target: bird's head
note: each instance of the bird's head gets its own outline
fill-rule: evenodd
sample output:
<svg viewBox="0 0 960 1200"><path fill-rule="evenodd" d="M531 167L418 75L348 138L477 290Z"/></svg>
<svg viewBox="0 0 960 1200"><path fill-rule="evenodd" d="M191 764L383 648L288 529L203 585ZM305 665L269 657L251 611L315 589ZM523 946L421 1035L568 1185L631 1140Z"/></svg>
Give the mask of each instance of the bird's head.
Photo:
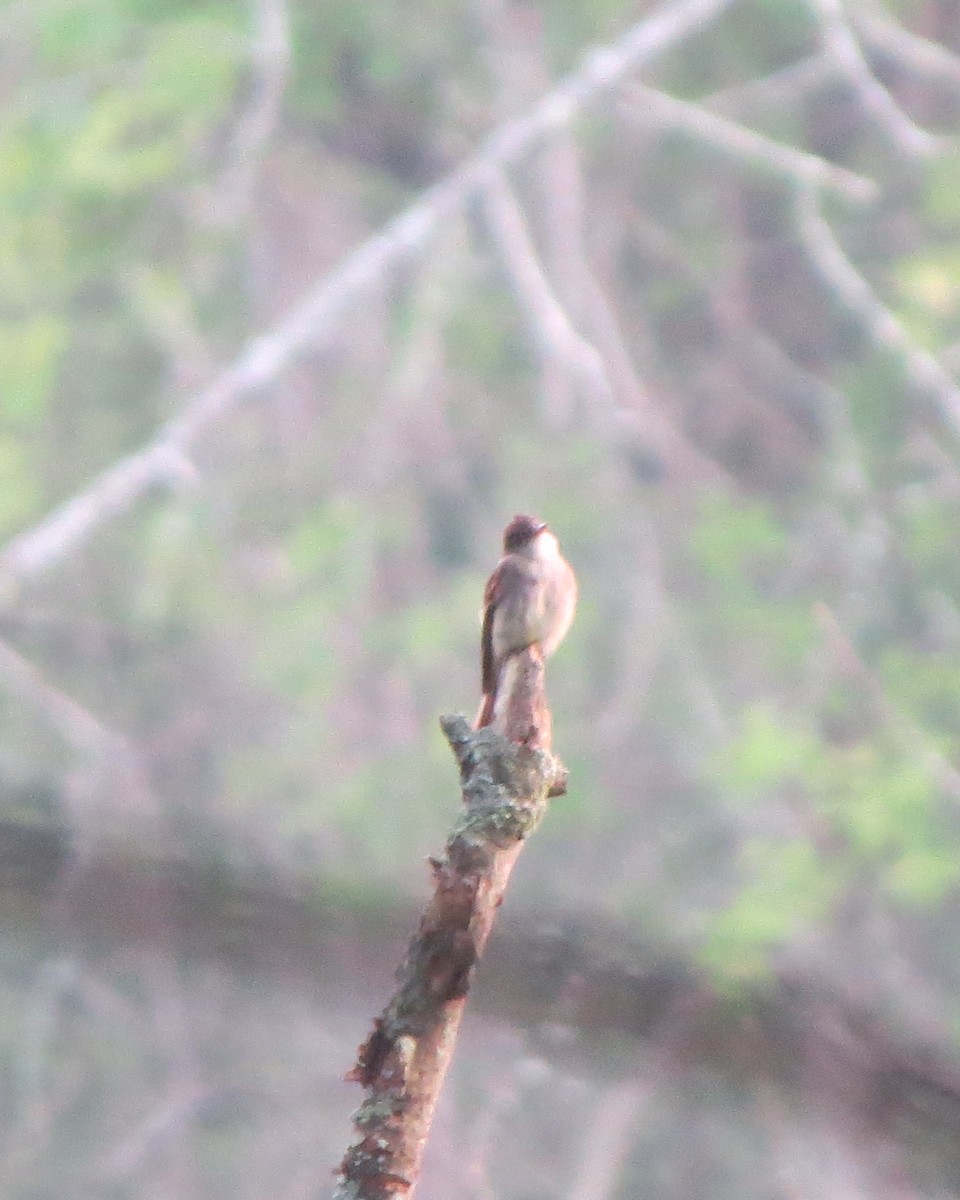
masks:
<svg viewBox="0 0 960 1200"><path fill-rule="evenodd" d="M547 523L534 517L523 514L518 514L513 517L504 530L503 541L504 553L515 553L527 547L547 529Z"/></svg>

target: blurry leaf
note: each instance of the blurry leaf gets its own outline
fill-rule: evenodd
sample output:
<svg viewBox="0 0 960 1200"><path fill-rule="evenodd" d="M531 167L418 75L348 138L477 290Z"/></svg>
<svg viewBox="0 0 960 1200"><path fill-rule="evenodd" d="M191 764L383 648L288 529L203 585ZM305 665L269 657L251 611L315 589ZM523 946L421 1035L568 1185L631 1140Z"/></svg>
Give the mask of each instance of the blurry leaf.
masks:
<svg viewBox="0 0 960 1200"><path fill-rule="evenodd" d="M751 802L758 791L771 788L785 779L801 777L818 753L818 747L811 735L803 731L792 730L779 720L768 706L755 705L743 710L740 734L726 746L715 766L726 786L746 803Z"/></svg>
<svg viewBox="0 0 960 1200"><path fill-rule="evenodd" d="M886 879L890 891L895 898L912 907L929 908L945 899L960 883L960 867L955 848L949 841L924 849L913 849L900 856L889 870Z"/></svg>
<svg viewBox="0 0 960 1200"><path fill-rule="evenodd" d="M884 651L877 668L888 693L899 709L911 715L932 736L939 732L945 740L943 748L947 751L956 744L960 726L960 662L956 651L949 653L925 654L901 645L893 645ZM955 534L952 530L949 548L952 572L956 572L960 566L956 561Z"/></svg>
<svg viewBox="0 0 960 1200"><path fill-rule="evenodd" d="M348 497L341 497L331 502L326 503L305 517L293 531L288 540L288 553L292 565L298 573L324 576L332 585L343 583L352 588L357 581L352 576L356 565L358 548L369 540L368 521L360 506Z"/></svg>
<svg viewBox="0 0 960 1200"><path fill-rule="evenodd" d="M198 116L205 125L215 119L229 100L237 68L241 63L244 50L244 41L240 30L225 21L201 15L156 27L140 76L141 96L146 105L156 111Z"/></svg>
<svg viewBox="0 0 960 1200"><path fill-rule="evenodd" d="M780 843L759 840L746 844L743 856L747 867L748 881L731 904L711 918L700 958L721 978L747 979L768 975L771 969L770 952L793 937L801 926L823 917L838 892L838 880L810 841L798 840Z"/></svg>
<svg viewBox="0 0 960 1200"><path fill-rule="evenodd" d="M73 188L114 196L121 196L138 192L168 176L178 164L179 156L175 131L165 121L166 113L161 111L150 112L133 104L129 95L119 92L103 94L93 105L89 118L69 146L64 164L67 180Z"/></svg>
<svg viewBox="0 0 960 1200"><path fill-rule="evenodd" d="M69 295L77 265L71 261L71 237L60 216L42 209L22 212L20 203L29 204L30 199L15 197L4 212L4 201L12 198L3 193L0 184L0 277L3 281L3 294L7 305L15 311L28 311L42 305L45 319L52 319L46 309ZM3 144L0 138L0 157Z"/></svg>
<svg viewBox="0 0 960 1200"><path fill-rule="evenodd" d="M929 217L946 225L960 223L960 154L938 156L932 159L927 166L924 209Z"/></svg>
<svg viewBox="0 0 960 1200"><path fill-rule="evenodd" d="M0 412L4 427L14 426L22 431L33 427L44 413L54 385L62 355L68 340L68 331L63 321L51 315L39 315L25 320L0 322Z"/></svg>
<svg viewBox="0 0 960 1200"><path fill-rule="evenodd" d="M955 315L960 304L960 255L937 248L936 253L928 255L915 255L901 262L898 272L901 287L906 297L940 317Z"/></svg>
<svg viewBox="0 0 960 1200"><path fill-rule="evenodd" d="M882 460L886 471L902 451L906 428L910 414L910 406L904 403L903 359L900 354L892 350L880 350L844 372L840 379L850 400L856 434L866 448L872 460Z"/></svg>
<svg viewBox="0 0 960 1200"><path fill-rule="evenodd" d="M451 366L461 372L494 380L516 377L519 364L528 361L528 355L519 336L517 315L512 304L506 303L504 291L496 280L474 280L468 303L457 304L450 313L447 325Z"/></svg>
<svg viewBox="0 0 960 1200"><path fill-rule="evenodd" d="M757 502L747 503L741 498L727 499L713 493L701 505L699 522L690 539L690 548L696 560L711 580L742 586L755 566L782 550L785 540L784 531L775 520L769 508Z"/></svg>
<svg viewBox="0 0 960 1200"><path fill-rule="evenodd" d="M183 165L200 135L218 119L230 98L237 59L235 36L229 26L199 18L156 29L135 83L103 90L91 103L88 116L67 146L65 168L68 181L76 188L116 196L130 195L159 182Z"/></svg>
<svg viewBox="0 0 960 1200"><path fill-rule="evenodd" d="M184 597L191 597L195 589L194 572L204 569L197 536L198 525L196 508L188 496L182 495L143 518L142 532L138 540L142 563L139 585L130 595L131 610L139 622L160 628L176 620L185 621L190 613Z"/></svg>
<svg viewBox="0 0 960 1200"><path fill-rule="evenodd" d="M101 62L119 53L130 32L130 15L119 0L60 0L56 3L42 4L35 7L34 23L39 51L53 66L69 66L75 68L84 64Z"/></svg>
<svg viewBox="0 0 960 1200"><path fill-rule="evenodd" d="M900 283L901 301L897 310L897 315L915 342L930 351L938 350L944 341L944 330L955 330L960 312L960 258L955 251L947 251L938 246L933 254L918 253L901 262L898 273Z"/></svg>
<svg viewBox="0 0 960 1200"><path fill-rule="evenodd" d="M871 742L861 742L824 759L819 777L810 785L813 799L847 836L857 854L874 856L896 850L918 829L929 829L935 818L938 796L924 767Z"/></svg>
<svg viewBox="0 0 960 1200"><path fill-rule="evenodd" d="M39 504L42 494L35 466L24 445L14 437L0 433L0 535L8 535L18 530L25 520L32 516Z"/></svg>

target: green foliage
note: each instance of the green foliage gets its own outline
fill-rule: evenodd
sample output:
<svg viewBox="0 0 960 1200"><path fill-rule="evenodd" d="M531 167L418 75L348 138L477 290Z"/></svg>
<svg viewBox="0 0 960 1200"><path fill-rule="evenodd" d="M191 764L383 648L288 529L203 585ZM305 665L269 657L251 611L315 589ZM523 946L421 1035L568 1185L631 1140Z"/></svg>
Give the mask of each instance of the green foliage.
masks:
<svg viewBox="0 0 960 1200"><path fill-rule="evenodd" d="M552 62L558 72L573 67L582 55L584 47L608 39L632 20L636 19L636 11L624 0L578 0L578 2L546 4L542 9L543 31Z"/></svg>
<svg viewBox="0 0 960 1200"><path fill-rule="evenodd" d="M864 741L825 757L810 777L811 803L844 837L854 856L861 861L879 861L897 854L907 841L923 830L928 837L934 820L937 794L926 769L879 744Z"/></svg>
<svg viewBox="0 0 960 1200"><path fill-rule="evenodd" d="M477 626L478 599L478 580L470 573L449 587L440 587L436 596L411 603L380 623L370 648L381 650L389 660L404 661L415 667L447 660L464 649L464 632Z"/></svg>
<svg viewBox="0 0 960 1200"><path fill-rule="evenodd" d="M701 952L701 960L724 984L768 977L772 969L772 953L828 914L830 907L842 893L844 879L841 871L827 866L817 848L807 840L799 838L781 842L759 839L745 843L742 853L742 863L748 881L731 903L718 912L711 922Z"/></svg>
<svg viewBox="0 0 960 1200"><path fill-rule="evenodd" d="M492 273L484 273L475 279L468 304L465 295L460 302L454 299L448 318L450 363L454 369L468 376L488 379L502 387L517 387L525 374L524 369L529 361L529 352L523 347L517 315L504 301L504 283Z"/></svg>
<svg viewBox="0 0 960 1200"><path fill-rule="evenodd" d="M776 802L818 835L754 837L745 843L741 859L742 882L733 900L708 920L703 952L705 962L727 980L764 974L769 968L771 952L795 938L803 927L828 917L831 904L840 898L852 880L868 875L891 903L923 908L944 899L960 882L960 865L952 848L952 822L928 764L905 754L880 736L825 748L810 733L796 728L765 706L755 706L744 711L738 734L711 764L709 769L728 792L734 807L748 819L751 810Z"/></svg>
<svg viewBox="0 0 960 1200"><path fill-rule="evenodd" d="M456 791L448 752L429 738L437 708L475 705L477 608L502 517L524 507L549 517L582 575L581 615L549 681L576 783L558 804L546 844L560 863L587 829L615 900L705 931L707 960L734 975L764 973L779 948L834 918L864 879L890 909L930 913L956 889L955 830L926 750L959 760L960 682L955 606L960 590L954 448L896 352L878 350L795 235L789 191L685 134L632 138L615 104L599 106L571 131L583 176L586 257L651 398L646 402L700 456L725 464L702 488L681 454L655 483L636 469L648 447L620 438L633 400L623 388L611 413L544 353L476 206L442 243L441 313L416 260L287 373L209 431L194 449L196 473L84 545L75 562L26 594L12 634L43 677L145 746L161 804L181 809L211 837L348 879L369 866L379 885L411 851L433 848ZM10 79L0 128L0 531L9 536L139 445L230 357L425 181L444 176L538 78L500 81L525 63L490 62L494 28L453 0L292 6L292 72L243 217L216 222L218 193L259 85L250 10L222 0L58 0L15 7L5 19L25 68ZM767 83L777 103L745 105L738 119L875 176L885 188L882 206L829 208L844 245L918 346L939 350L960 340L959 157L909 163L914 196L854 119L842 130L828 102ZM753 0L657 64L651 79L680 95L726 92L813 52L815 24L803 0ZM578 248L565 246L567 210L549 194L550 158L537 154L510 167L547 278L587 338L606 320L576 280ZM568 65L642 16L622 0L574 1L537 12L549 69ZM844 388L869 497L834 485L842 459L816 378ZM7 776L61 770L44 735L13 704L5 710ZM832 657L810 614L830 604L882 689L884 709ZM791 409L776 388L780 352L796 354L803 411ZM741 429L756 437L759 479L723 453ZM781 461L810 484L778 487ZM381 403L400 369L415 382ZM563 393L571 407L558 417L547 402Z"/></svg>
<svg viewBox="0 0 960 1200"><path fill-rule="evenodd" d="M386 0L378 5L329 5L297 6L293 11L295 49L309 47L309 62L301 62L292 84L292 99L298 110L322 121L349 118L352 104L375 102L375 107L409 103L412 112L435 116L437 76L443 67L467 48L467 28L461 8L449 0L430 0L418 9L416 21L411 21L409 7L400 0Z"/></svg>
<svg viewBox="0 0 960 1200"><path fill-rule="evenodd" d="M882 471L889 472L892 464L897 462L897 455L903 444L909 421L911 409L905 398L902 357L892 352L882 352L844 372L842 383L849 399L854 426L858 436L864 436L868 453L880 463Z"/></svg>
<svg viewBox="0 0 960 1200"><path fill-rule="evenodd" d="M368 516L359 504L348 497L340 497L309 512L289 534L287 552L292 566L297 573L323 579L340 601L356 594L365 582L364 575L370 568L369 555L364 553L364 545L368 546L371 532Z"/></svg>
<svg viewBox="0 0 960 1200"><path fill-rule="evenodd" d="M213 135L234 97L245 51L239 37L238 14L228 5L73 3L68 0L20 14L23 33L49 76L20 92L0 122L0 271L5 285L0 319L0 405L5 431L0 499L0 529L8 532L74 487L156 425L151 383L157 376L154 348L143 343L168 315L154 306L135 316L124 295L125 279L182 277L185 210L177 212L177 187L199 175ZM72 446L71 459L51 475L39 466L64 444ZM160 189L168 196L162 216L155 199Z"/></svg>
<svg viewBox="0 0 960 1200"><path fill-rule="evenodd" d="M708 495L701 506L698 524L690 539L690 551L712 585L742 593L752 588L758 573L782 552L786 541L785 532L775 519L769 506L758 502L751 503L717 494Z"/></svg>
<svg viewBox="0 0 960 1200"><path fill-rule="evenodd" d="M28 451L18 439L8 434L0 433L0 535L10 536L16 532L37 509L41 493L33 472L32 460Z"/></svg>
<svg viewBox="0 0 960 1200"><path fill-rule="evenodd" d="M724 669L735 688L740 678L747 680L774 675L801 662L810 650L815 634L810 602L806 596L776 594L774 584L788 549L789 528L767 503L738 501L710 496L698 507L698 520L690 532L688 550L695 572L696 588L707 589L710 605L696 605L692 615L708 644L722 653L729 644L724 633L736 628L747 640L750 652L735 651L734 658Z"/></svg>
<svg viewBox="0 0 960 1200"><path fill-rule="evenodd" d="M36 314L32 318L0 322L0 410L4 427L25 433L36 427L44 412L58 375L58 370L69 335L65 322L52 314Z"/></svg>
<svg viewBox="0 0 960 1200"><path fill-rule="evenodd" d="M933 158L926 165L925 178L924 205L926 216L948 228L954 228L960 219L960 154L954 153Z"/></svg>
<svg viewBox="0 0 960 1200"><path fill-rule="evenodd" d="M107 0L59 0L59 2L37 6L32 15L32 20L37 49L49 68L55 70L75 69L97 66L120 55L131 37L132 4Z"/></svg>
<svg viewBox="0 0 960 1200"><path fill-rule="evenodd" d="M960 662L956 653L921 653L899 644L885 648L878 665L878 670L891 697L901 711L922 728L932 741L951 754L957 743L957 734L960 729Z"/></svg>
<svg viewBox="0 0 960 1200"><path fill-rule="evenodd" d="M177 177L200 147L200 140L223 112L234 84L238 53L230 26L198 17L157 29L148 41L134 77L93 97L85 118L69 142L64 162L66 187L80 195L124 197Z"/></svg>
<svg viewBox="0 0 960 1200"><path fill-rule="evenodd" d="M809 733L791 728L764 703L746 707L741 714L739 735L730 741L712 764L720 780L730 792L736 804L745 806L756 802L757 795L786 782L804 779L817 753L817 742Z"/></svg>
<svg viewBox="0 0 960 1200"><path fill-rule="evenodd" d="M960 881L960 868L952 842L945 839L931 839L927 845L907 848L891 866L886 876L886 884L892 897L902 906L927 913L954 894Z"/></svg>
<svg viewBox="0 0 960 1200"><path fill-rule="evenodd" d="M938 350L946 337L953 341L960 330L960 253L956 249L938 246L928 251L914 255L902 261L897 272L902 300L898 312L899 318L916 344L932 351Z"/></svg>

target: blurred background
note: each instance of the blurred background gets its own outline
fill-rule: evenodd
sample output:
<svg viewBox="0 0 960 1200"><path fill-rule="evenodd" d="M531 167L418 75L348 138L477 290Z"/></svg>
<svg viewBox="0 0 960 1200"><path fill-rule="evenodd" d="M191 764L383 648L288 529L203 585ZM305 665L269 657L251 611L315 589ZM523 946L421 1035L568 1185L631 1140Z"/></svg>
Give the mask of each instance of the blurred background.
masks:
<svg viewBox="0 0 960 1200"><path fill-rule="evenodd" d="M296 0L8 0L0 11L0 1187L11 1200L286 1200L327 1195L360 1090L340 1081L383 1002L429 889L426 856L439 851L460 803L456 770L436 718L479 702L478 607L506 519L521 510L549 519L581 580L579 620L547 672L556 747L572 782L522 856L474 993L427 1157L422 1200L939 1197L960 1195L960 385L960 12L954 0L497 0L325 3Z"/></svg>

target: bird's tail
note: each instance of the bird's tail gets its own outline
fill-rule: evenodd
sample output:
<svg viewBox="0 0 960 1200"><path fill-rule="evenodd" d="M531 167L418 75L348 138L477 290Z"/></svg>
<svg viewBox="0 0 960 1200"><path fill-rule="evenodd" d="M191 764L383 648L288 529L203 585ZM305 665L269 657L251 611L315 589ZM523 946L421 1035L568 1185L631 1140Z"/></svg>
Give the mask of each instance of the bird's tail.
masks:
<svg viewBox="0 0 960 1200"><path fill-rule="evenodd" d="M475 722L475 729L480 729L489 726L493 721L495 713L496 695L492 692L483 696L477 715Z"/></svg>

